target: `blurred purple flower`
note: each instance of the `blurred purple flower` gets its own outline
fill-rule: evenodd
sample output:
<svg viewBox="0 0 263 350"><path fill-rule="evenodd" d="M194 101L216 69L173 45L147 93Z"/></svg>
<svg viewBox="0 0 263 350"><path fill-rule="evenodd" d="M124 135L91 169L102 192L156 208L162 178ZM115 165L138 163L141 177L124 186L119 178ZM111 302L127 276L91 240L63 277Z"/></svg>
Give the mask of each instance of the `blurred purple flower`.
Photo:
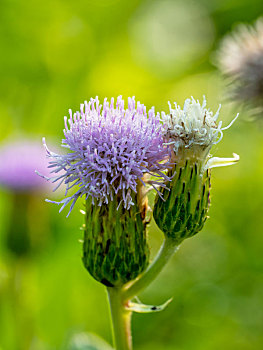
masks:
<svg viewBox="0 0 263 350"><path fill-rule="evenodd" d="M0 148L0 185L13 190L14 191L34 191L46 186L45 182L35 174L35 169L39 169L44 174L49 174L48 167L48 163L44 157L44 151L39 142L26 139L19 139L15 141L10 141L4 144Z"/></svg>
<svg viewBox="0 0 263 350"><path fill-rule="evenodd" d="M98 205L107 204L115 198L120 203L127 209L134 204L132 200L132 193L137 191L137 184L148 184L154 187L159 181L147 179L144 175L149 174L162 179L167 178L161 171L167 168L168 150L163 144L162 127L159 116L155 114L154 108L150 109L147 116L146 107L138 102L136 107L135 98L128 98L128 109L124 109L124 101L119 95L115 107L113 97L110 104L106 98L101 106L97 97L81 105L80 111L73 115L70 109L70 118L65 117L65 127L64 132L65 138L61 145L71 151L64 155L59 155L50 151L45 144L47 155L50 159L49 168L54 169L50 172L57 174L64 169L64 174L45 179L58 183L56 189L63 183L67 184L65 196L70 188L77 186L78 190L72 195L58 202L49 201L58 204L62 204L60 211L71 201L70 213L77 199L83 195L87 198L91 195L93 204L97 203Z"/></svg>

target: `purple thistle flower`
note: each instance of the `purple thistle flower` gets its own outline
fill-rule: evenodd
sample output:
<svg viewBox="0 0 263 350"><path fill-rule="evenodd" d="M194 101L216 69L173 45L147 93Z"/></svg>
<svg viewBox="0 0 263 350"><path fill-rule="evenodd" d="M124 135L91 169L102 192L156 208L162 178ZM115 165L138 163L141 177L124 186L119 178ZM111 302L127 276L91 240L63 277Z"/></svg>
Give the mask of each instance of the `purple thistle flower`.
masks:
<svg viewBox="0 0 263 350"><path fill-rule="evenodd" d="M135 98L128 98L128 109L124 109L124 100L119 95L115 107L113 97L110 103L105 99L102 107L97 97L81 105L80 112L73 113L69 110L70 118L65 117L65 127L64 132L65 138L62 142L62 146L70 150L67 154L59 155L50 151L43 140L52 173L56 174L62 171L64 174L45 179L58 183L54 191L64 182L66 186L65 197L71 188L78 187L77 191L72 195L58 202L46 200L58 204L62 204L60 211L71 201L70 213L77 199L83 196L87 198L91 195L93 204L97 203L100 206L108 203L116 198L119 203L123 203L124 208L128 209L134 204L132 200L132 192L137 193L137 184L148 184L155 188L155 184L159 184L158 179L168 179L162 172L168 166L168 149L163 145L162 126L159 115L155 115L154 108L150 109L147 116L146 107L138 101L136 107ZM152 181L148 175L148 181L146 174L154 175L157 179Z"/></svg>
<svg viewBox="0 0 263 350"><path fill-rule="evenodd" d="M34 191L46 187L46 183L35 174L35 169L39 169L44 174L48 174L48 162L43 158L44 152L42 147L40 147L39 143L33 140L23 139L19 139L14 141L10 141L4 144L0 148L0 185L1 185L14 191L19 191L23 192L28 191Z"/></svg>

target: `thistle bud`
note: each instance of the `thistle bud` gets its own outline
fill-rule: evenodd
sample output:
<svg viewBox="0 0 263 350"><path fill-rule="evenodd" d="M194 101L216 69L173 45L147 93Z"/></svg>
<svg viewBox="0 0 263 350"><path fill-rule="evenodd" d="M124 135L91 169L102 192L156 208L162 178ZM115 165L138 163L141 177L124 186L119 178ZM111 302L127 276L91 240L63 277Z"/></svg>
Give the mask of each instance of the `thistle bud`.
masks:
<svg viewBox="0 0 263 350"><path fill-rule="evenodd" d="M164 233L167 238L170 238L179 243L185 239L194 235L201 230L206 220L210 202L210 175L212 167L228 165L235 163L239 158L236 154L233 158L210 158L209 152L213 144L218 143L222 137L222 131L228 128L233 122L233 120L227 128L221 128L222 123L216 124L219 110L214 116L212 112L205 108L206 104L205 99L201 107L200 102L193 100L186 100L183 110L175 104L175 109L170 108L170 113L168 116L162 113L165 129L165 138L171 149L172 162L176 165L166 174L172 179L166 183L166 187L160 188L161 196L156 198L153 215L158 226Z"/></svg>

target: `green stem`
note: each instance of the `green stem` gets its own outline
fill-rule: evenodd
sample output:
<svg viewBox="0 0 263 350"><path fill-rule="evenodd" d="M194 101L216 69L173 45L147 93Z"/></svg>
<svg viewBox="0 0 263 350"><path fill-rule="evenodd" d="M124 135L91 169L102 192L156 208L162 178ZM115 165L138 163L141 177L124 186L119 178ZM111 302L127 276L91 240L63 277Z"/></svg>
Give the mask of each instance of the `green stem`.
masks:
<svg viewBox="0 0 263 350"><path fill-rule="evenodd" d="M131 299L150 284L157 276L173 255L179 247L178 243L172 239L168 239L166 238L155 259L141 276L132 284L127 287L123 292L123 301L127 301Z"/></svg>
<svg viewBox="0 0 263 350"><path fill-rule="evenodd" d="M132 350L131 322L131 311L126 310L123 301L122 295L122 291L120 288L112 287L107 288L109 300L111 312L113 333L114 344L115 350Z"/></svg>

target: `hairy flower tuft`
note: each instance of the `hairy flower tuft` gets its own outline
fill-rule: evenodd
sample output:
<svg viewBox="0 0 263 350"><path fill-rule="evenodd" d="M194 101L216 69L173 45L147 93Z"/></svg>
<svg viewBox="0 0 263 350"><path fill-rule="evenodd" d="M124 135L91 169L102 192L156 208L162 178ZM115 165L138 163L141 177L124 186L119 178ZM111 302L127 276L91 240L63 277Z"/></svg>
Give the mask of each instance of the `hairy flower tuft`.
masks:
<svg viewBox="0 0 263 350"><path fill-rule="evenodd" d="M238 114L227 127L222 127L222 120L217 124L221 104L215 114L209 109L206 108L206 100L204 96L202 105L192 97L192 98L185 101L183 109L174 102L174 109L170 103L169 104L170 113L168 115L162 111L162 118L165 128L165 137L168 145L173 145L173 151L178 162L178 157L185 156L184 150L191 149L196 153L205 152L205 157L207 156L212 146L220 141L223 136L223 131L229 128L234 122L238 116Z"/></svg>
<svg viewBox="0 0 263 350"><path fill-rule="evenodd" d="M56 203L62 205L60 211L72 200L70 211L79 197L92 198L92 203L100 205L107 204L115 198L127 209L134 204L132 200L132 192L137 193L137 184L148 184L154 187L159 178L167 178L161 171L167 167L168 150L163 144L162 125L153 108L147 114L145 106L139 102L135 103L135 97L128 99L128 108L124 108L124 101L120 95L115 104L113 97L109 103L106 98L101 106L97 97L81 105L80 111L73 114L70 109L70 118L65 117L65 126L64 133L65 137L61 145L70 151L62 156L50 151L47 147L44 140L48 158L50 158L49 166L54 174L62 171L64 173L47 179L53 182L58 182L57 189L62 183L66 184L66 196L71 188L78 188L74 194ZM145 174L153 175L157 178L152 181L146 179Z"/></svg>

